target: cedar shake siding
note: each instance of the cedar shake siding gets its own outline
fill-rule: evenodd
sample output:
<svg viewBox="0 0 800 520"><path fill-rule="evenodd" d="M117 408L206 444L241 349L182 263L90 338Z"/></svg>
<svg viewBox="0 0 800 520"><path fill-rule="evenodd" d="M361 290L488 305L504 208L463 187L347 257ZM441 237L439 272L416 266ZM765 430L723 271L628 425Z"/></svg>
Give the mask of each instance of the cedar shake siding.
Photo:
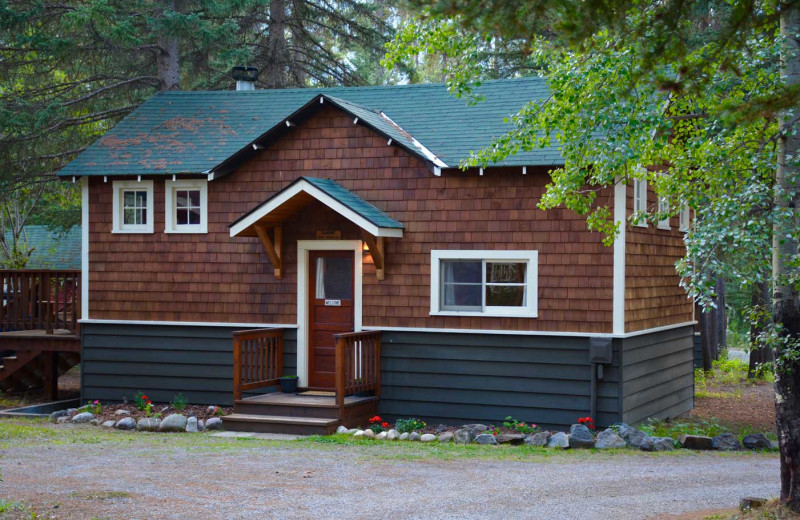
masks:
<svg viewBox="0 0 800 520"><path fill-rule="evenodd" d="M89 315L91 319L296 324L297 240L316 239L316 230L341 230L343 239L361 239L359 228L316 201L283 224L283 279L277 280L258 238L230 238L228 225L302 175L331 179L372 203L405 226L404 238L386 240L386 278L377 282L370 256L364 258L363 295L363 326L611 333L612 313L613 249L602 246L600 234L587 232L585 218L562 208L544 212L536 207L549 181L546 168L529 168L526 176L519 169L489 169L484 176L455 172L437 178L421 161L395 146L387 146L386 140L329 105L230 174L208 183L208 234L164 234L164 179L154 179L154 234L112 234L112 179L90 178ZM431 249L502 250L538 250L538 318L430 316ZM629 247L637 251L628 267L630 325L636 327L664 322L663 309L668 310L666 321L674 323L692 318L673 319L672 305L646 300L663 296L640 288L632 275L639 271L662 282L674 259L660 259L660 245L645 233L629 232ZM659 266L653 273L638 263L657 261ZM606 192L600 200L614 204Z"/></svg>
<svg viewBox="0 0 800 520"><path fill-rule="evenodd" d="M680 279L675 270L675 263L685 255L683 232L679 230L679 219L676 215L670 219L670 230L662 230L651 224L645 227L627 224L626 229L625 280L625 333L693 321L693 306L684 289L679 285ZM627 216L633 215L633 186L627 186ZM649 182L647 206L652 209L657 205L656 196Z"/></svg>

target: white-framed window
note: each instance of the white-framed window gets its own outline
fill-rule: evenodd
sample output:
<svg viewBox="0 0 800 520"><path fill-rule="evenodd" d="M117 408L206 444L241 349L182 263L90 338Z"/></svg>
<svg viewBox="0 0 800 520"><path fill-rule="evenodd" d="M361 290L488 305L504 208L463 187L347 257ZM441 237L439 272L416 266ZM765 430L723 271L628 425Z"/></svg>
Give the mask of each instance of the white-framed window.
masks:
<svg viewBox="0 0 800 520"><path fill-rule="evenodd" d="M537 251L484 251L432 250L431 255L431 315L472 316L537 317L537 276L538 260Z"/></svg>
<svg viewBox="0 0 800 520"><path fill-rule="evenodd" d="M668 199L665 197L658 197L658 213L668 213L670 210ZM657 225L658 229L667 230L671 229L670 226L670 217L668 216L663 219L659 221Z"/></svg>
<svg viewBox="0 0 800 520"><path fill-rule="evenodd" d="M153 180L144 180L142 181L113 181L112 187L113 191L113 204L112 233L153 233Z"/></svg>
<svg viewBox="0 0 800 520"><path fill-rule="evenodd" d="M646 179L634 179L633 184L633 208L634 214L639 213L643 213L647 211L647 183ZM642 227L647 227L647 220L642 219L635 225Z"/></svg>
<svg viewBox="0 0 800 520"><path fill-rule="evenodd" d="M183 179L181 180L167 180L165 184L165 233L207 233L207 179Z"/></svg>
<svg viewBox="0 0 800 520"><path fill-rule="evenodd" d="M679 230L685 232L689 230L690 224L690 209L688 204L684 204L681 209L679 216Z"/></svg>

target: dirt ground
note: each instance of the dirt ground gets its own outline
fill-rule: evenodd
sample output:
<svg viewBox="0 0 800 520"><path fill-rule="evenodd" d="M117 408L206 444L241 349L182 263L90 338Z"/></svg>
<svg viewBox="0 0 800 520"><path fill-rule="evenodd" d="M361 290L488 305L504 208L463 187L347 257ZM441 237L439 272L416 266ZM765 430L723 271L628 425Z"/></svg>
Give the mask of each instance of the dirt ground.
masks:
<svg viewBox="0 0 800 520"><path fill-rule="evenodd" d="M714 420L734 431L749 430L755 432L776 433L774 395L773 384L766 382L751 383L738 386L719 386L708 389L716 393L727 394L729 397L704 397L695 399L695 407L688 417L701 420Z"/></svg>
<svg viewBox="0 0 800 520"><path fill-rule="evenodd" d="M0 410L49 402L45 395L43 390L30 390L32 391L14 392L0 392ZM64 400L78 398L80 397L80 367L77 366L72 369L60 377L58 382L59 390L59 400Z"/></svg>
<svg viewBox="0 0 800 520"><path fill-rule="evenodd" d="M0 485L0 503L8 507L5 518L29 518L32 510L41 518L66 520L107 519L183 519L197 517L235 519L289 518L339 519L408 518L440 519L529 518L642 520L693 520L699 517L675 516L694 511L708 513L735 508L741 496L775 496L779 489L776 454L735 454L676 452L664 455L633 452L610 453L533 451L520 447L460 446L370 442L345 444L305 441L281 442L213 437L104 431L90 426L37 424L31 427L0 419L0 464L3 481Z"/></svg>

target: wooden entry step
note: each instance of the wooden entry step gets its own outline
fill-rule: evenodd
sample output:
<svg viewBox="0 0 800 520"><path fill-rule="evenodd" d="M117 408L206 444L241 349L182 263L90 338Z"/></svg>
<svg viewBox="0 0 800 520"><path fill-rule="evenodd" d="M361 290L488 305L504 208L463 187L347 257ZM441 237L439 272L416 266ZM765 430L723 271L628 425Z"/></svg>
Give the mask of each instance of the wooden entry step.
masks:
<svg viewBox="0 0 800 520"><path fill-rule="evenodd" d="M364 397L350 396L345 398L343 410L337 406L334 397L293 394L285 394L278 392L235 400L233 414L222 418L226 430L268 433L287 433L305 435L317 434L324 435L333 433L339 425L343 424L349 427L367 426L369 418L377 413L379 397L371 396Z"/></svg>

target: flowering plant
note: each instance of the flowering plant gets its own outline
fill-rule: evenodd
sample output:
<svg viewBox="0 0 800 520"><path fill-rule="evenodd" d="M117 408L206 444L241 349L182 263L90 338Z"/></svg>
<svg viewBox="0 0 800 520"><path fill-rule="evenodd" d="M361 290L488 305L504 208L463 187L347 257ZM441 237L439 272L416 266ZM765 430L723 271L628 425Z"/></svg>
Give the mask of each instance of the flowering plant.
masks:
<svg viewBox="0 0 800 520"><path fill-rule="evenodd" d="M93 402L87 405L87 411L88 411L95 415L99 415L101 412L102 408L99 400L94 400Z"/></svg>
<svg viewBox="0 0 800 520"><path fill-rule="evenodd" d="M152 404L149 399L148 396L141 392L137 392L134 396L134 404L140 411L144 411L146 406L148 403Z"/></svg>
<svg viewBox="0 0 800 520"><path fill-rule="evenodd" d="M498 429L496 428L492 425L488 426L487 427L486 433L490 434L496 437L499 433Z"/></svg>
<svg viewBox="0 0 800 520"><path fill-rule="evenodd" d="M382 420L381 417L377 415L369 419L370 424L369 429L376 433L380 433L389 429L389 423Z"/></svg>
<svg viewBox="0 0 800 520"><path fill-rule="evenodd" d="M504 427L515 430L520 433L525 434L530 434L536 432L538 429L537 425L532 423L528 424L524 422L521 422L510 416L508 416L503 424Z"/></svg>
<svg viewBox="0 0 800 520"><path fill-rule="evenodd" d="M581 424L585 425L587 428L591 429L595 429L595 424L594 426L593 419L589 416L581 418L578 418L578 423Z"/></svg>

